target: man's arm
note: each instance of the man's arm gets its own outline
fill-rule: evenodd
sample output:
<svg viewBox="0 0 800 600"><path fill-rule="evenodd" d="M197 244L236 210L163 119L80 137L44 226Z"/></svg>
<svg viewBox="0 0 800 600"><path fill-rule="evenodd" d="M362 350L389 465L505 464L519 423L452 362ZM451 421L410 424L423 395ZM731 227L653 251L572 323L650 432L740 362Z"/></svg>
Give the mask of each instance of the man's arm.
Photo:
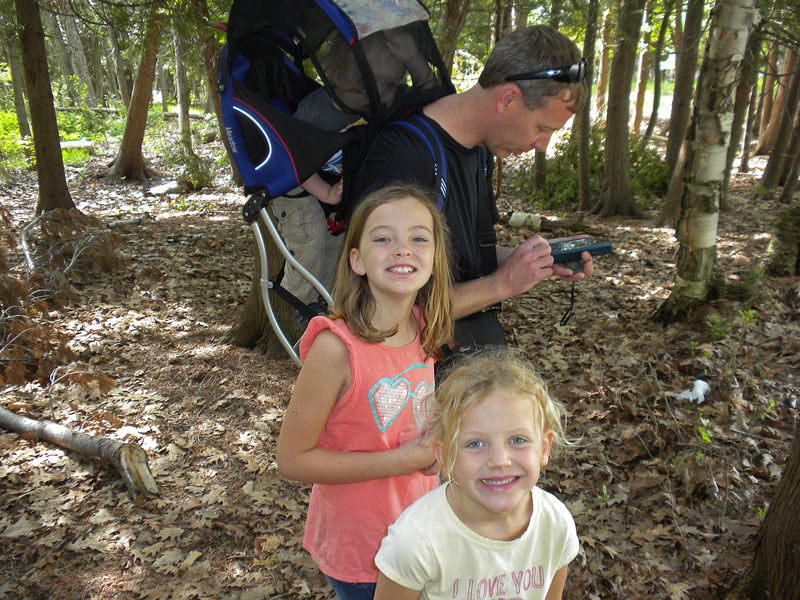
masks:
<svg viewBox="0 0 800 600"><path fill-rule="evenodd" d="M582 272L574 273L566 267L553 264L549 243L539 235L535 235L513 249L504 247L497 247L498 269L490 275L474 280L457 284L455 291L455 306L454 313L456 318L462 318L493 304L526 292L543 279L555 275L562 277L567 281L577 281L591 275L593 268L589 252L582 253L582 259L584 263Z"/></svg>

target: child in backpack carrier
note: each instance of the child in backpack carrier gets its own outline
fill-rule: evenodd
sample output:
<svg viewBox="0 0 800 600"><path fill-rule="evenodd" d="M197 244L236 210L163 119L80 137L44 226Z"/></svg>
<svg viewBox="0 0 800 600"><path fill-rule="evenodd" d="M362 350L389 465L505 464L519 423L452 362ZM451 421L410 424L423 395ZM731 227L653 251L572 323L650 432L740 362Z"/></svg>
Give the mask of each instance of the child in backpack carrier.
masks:
<svg viewBox="0 0 800 600"><path fill-rule="evenodd" d="M287 195L272 200L273 212L287 247L296 259L327 289L332 288L336 257L341 247L343 224L334 212L342 197L342 156L340 151L330 158L321 170L324 175L315 174ZM334 42L325 62L325 69L334 93L344 106L338 105L323 87L314 91L300 102L294 117L327 131L341 131L365 122L358 112L364 112L369 102L361 76L352 51L342 38ZM361 44L375 78L381 102L388 106L392 105L399 90L403 88L407 72L415 86L423 87L434 82L434 75L409 34L398 29L377 32L364 38ZM326 305L315 289L291 266L287 264L282 286L310 308L314 314L324 314ZM303 329L307 324L306 317L296 311L295 319Z"/></svg>

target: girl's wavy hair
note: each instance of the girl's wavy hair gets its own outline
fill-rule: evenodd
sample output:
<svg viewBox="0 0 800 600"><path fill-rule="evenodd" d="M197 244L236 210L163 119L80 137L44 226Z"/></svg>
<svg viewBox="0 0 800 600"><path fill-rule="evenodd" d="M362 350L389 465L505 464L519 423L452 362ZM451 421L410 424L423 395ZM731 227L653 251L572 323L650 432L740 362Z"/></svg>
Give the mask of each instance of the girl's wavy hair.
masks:
<svg viewBox="0 0 800 600"><path fill-rule="evenodd" d="M433 401L434 417L432 425L432 435L442 446L442 471L449 478L454 468L458 450L457 446L464 414L481 403L494 393L501 393L511 397L529 400L533 406L537 430L541 434L551 429L554 433L554 442L564 439L564 421L566 412L562 404L549 395L546 384L535 371L530 363L517 351L504 348L500 349L495 348L463 356L447 369L444 381L437 387Z"/></svg>
<svg viewBox="0 0 800 600"><path fill-rule="evenodd" d="M449 231L429 192L418 186L406 183L392 183L369 194L358 203L350 219L345 239L338 263L333 293L334 304L330 316L335 319L344 318L352 331L367 342L380 343L397 331L396 326L390 330L380 330L373 325L371 317L375 309L375 303L369 287L366 275L357 275L352 269L350 263L350 251L359 246L367 219L375 209L383 205L410 197L420 202L431 214L433 222L434 252L432 273L430 278L417 294L415 304L419 309L424 327L420 336L423 348L428 355L441 358L441 347L451 343L453 332L453 281L450 266Z"/></svg>

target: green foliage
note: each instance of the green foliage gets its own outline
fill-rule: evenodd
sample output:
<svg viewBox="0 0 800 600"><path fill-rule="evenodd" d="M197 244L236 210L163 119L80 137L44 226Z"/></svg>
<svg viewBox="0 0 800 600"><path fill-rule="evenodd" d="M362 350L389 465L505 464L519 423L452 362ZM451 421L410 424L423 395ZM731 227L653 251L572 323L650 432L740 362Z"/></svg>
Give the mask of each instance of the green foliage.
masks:
<svg viewBox="0 0 800 600"><path fill-rule="evenodd" d="M216 174L216 165L213 159L201 157L189 151L186 144L178 143L167 148L164 153L164 159L169 166L177 168L179 172L176 177L177 181L190 190L198 190L211 185Z"/></svg>
<svg viewBox="0 0 800 600"><path fill-rule="evenodd" d="M523 166L515 171L510 171L506 183L511 192L521 196L542 209L574 210L579 202L578 168L579 162L578 128L574 128L554 148L553 156L547 159L547 173L544 185L538 189L534 187L534 161L526 161ZM631 179L631 191L642 206L648 204L652 196L665 194L669 181L668 167L658 152L640 139L635 138L630 147ZM603 179L604 161L604 128L595 124L590 132L589 164L590 197L598 197Z"/></svg>
<svg viewBox="0 0 800 600"><path fill-rule="evenodd" d="M82 148L64 148L62 151L62 156L64 165L75 166L80 166L86 163L90 156L90 152Z"/></svg>
<svg viewBox="0 0 800 600"><path fill-rule="evenodd" d="M28 147L28 152L20 137L16 116L13 111L0 111L0 156L4 165L8 167L20 169L26 169L30 166L30 162L27 156L28 153L32 156L32 147Z"/></svg>
<svg viewBox="0 0 800 600"><path fill-rule="evenodd" d="M734 325L721 315L716 314L711 316L710 320L706 324L710 336L713 341L720 341L727 338L730 334Z"/></svg>

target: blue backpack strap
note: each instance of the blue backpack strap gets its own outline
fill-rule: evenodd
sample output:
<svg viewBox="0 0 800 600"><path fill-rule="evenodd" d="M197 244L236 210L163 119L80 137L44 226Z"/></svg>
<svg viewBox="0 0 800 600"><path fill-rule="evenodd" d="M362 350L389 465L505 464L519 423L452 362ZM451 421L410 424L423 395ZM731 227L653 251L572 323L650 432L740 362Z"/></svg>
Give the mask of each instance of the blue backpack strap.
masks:
<svg viewBox="0 0 800 600"><path fill-rule="evenodd" d="M479 169L476 175L476 181L478 193L478 239L480 247L482 274L488 275L494 272L498 267L496 251L497 240L492 217L489 190L491 175L490 166L491 156L485 148L479 147ZM401 126L413 132L424 141L433 158L436 181L434 189L438 190L436 205L438 210L443 210L447 192L447 165L442 142L439 136L428 121L417 115L411 115L395 121L390 124Z"/></svg>
<svg viewBox="0 0 800 600"><path fill-rule="evenodd" d="M433 189L438 191L436 202L437 209L441 212L444 208L445 199L447 194L447 166L443 146L441 140L429 123L424 119L416 115L411 115L392 122L391 125L396 125L401 126L413 132L423 140L430 152L433 159L434 169L434 174L436 179Z"/></svg>

